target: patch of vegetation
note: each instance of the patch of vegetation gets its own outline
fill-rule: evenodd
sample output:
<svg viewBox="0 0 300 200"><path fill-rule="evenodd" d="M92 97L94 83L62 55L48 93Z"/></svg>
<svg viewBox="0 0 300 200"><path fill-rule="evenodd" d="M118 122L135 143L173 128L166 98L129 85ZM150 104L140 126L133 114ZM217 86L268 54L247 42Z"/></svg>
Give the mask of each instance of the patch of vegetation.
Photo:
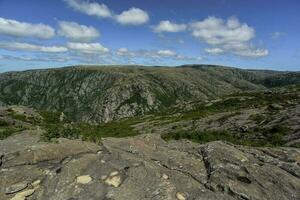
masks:
<svg viewBox="0 0 300 200"><path fill-rule="evenodd" d="M260 123L266 119L264 115L259 113L255 114L253 114L249 116L249 119L256 122L256 123Z"/></svg>
<svg viewBox="0 0 300 200"><path fill-rule="evenodd" d="M0 127L0 140L2 140L8 137L17 132L19 132L25 129L22 128L18 128L14 127L4 126L5 127Z"/></svg>
<svg viewBox="0 0 300 200"><path fill-rule="evenodd" d="M9 114L10 117L16 120L18 120L23 122L32 123L30 124L35 124L39 123L39 121L33 117L31 116L27 116L24 114L20 114L13 111L10 111Z"/></svg>
<svg viewBox="0 0 300 200"><path fill-rule="evenodd" d="M162 135L163 140L173 140L186 139L190 140L194 142L203 143L220 140L229 142L240 145L253 146L267 146L271 147L276 146L282 146L285 144L284 137L288 132L290 130L286 127L278 125L268 130L259 130L259 128L253 131L248 132L244 133L235 133L224 130L205 131L199 132L188 131L178 132L170 132ZM263 134L264 138L256 137L256 134L261 134L259 133Z"/></svg>
<svg viewBox="0 0 300 200"><path fill-rule="evenodd" d="M59 121L59 113L44 112L42 115L44 117L44 121L41 125L46 131L42 134L42 139L46 141L50 141L53 139L62 137L64 138L75 139L79 138L83 140L98 142L104 137L120 137L133 136L138 134L138 132L134 130L133 125L139 122L139 119L133 118L125 119L120 121L116 121L102 124L96 125L85 123L64 123Z"/></svg>
<svg viewBox="0 0 300 200"><path fill-rule="evenodd" d="M7 126L9 125L9 123L3 119L1 117L0 120L0 127Z"/></svg>
<svg viewBox="0 0 300 200"><path fill-rule="evenodd" d="M284 126L278 125L270 129L267 133L267 137L270 143L275 146L280 146L284 145L285 141L283 139L286 134L290 131L290 129Z"/></svg>
<svg viewBox="0 0 300 200"><path fill-rule="evenodd" d="M183 139L187 139L195 142L204 143L219 140L229 141L230 142L235 143L236 141L232 134L224 130L214 130L216 131L197 132L176 132L163 134L162 137L165 140L169 140L173 139L176 140Z"/></svg>
<svg viewBox="0 0 300 200"><path fill-rule="evenodd" d="M46 141L50 141L55 138L60 138L60 137L64 138L73 139L78 139L80 134L79 130L76 128L71 126L67 126L56 124L51 124L46 127L46 133L45 131L42 135L42 139Z"/></svg>
<svg viewBox="0 0 300 200"><path fill-rule="evenodd" d="M60 123L60 114L62 113L57 112L45 111L41 111L40 113L43 118L44 125L45 124L56 124Z"/></svg>
<svg viewBox="0 0 300 200"><path fill-rule="evenodd" d="M222 124L229 118L233 117L242 113L238 111L237 112L233 112L222 116L223 117L218 118L217 121L218 121Z"/></svg>
<svg viewBox="0 0 300 200"><path fill-rule="evenodd" d="M18 114L14 112L11 112L10 115L12 118L17 120L26 122L27 120L26 116L21 114Z"/></svg>

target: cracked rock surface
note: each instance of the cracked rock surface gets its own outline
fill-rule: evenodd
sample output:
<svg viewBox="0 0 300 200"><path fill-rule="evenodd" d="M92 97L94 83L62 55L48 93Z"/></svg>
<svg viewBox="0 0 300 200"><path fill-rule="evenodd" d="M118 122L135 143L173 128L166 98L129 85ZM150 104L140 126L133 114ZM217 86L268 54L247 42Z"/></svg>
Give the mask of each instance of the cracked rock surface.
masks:
<svg viewBox="0 0 300 200"><path fill-rule="evenodd" d="M129 138L109 138L103 139L101 144L97 144L75 140L60 139L55 143L39 142L37 135L29 132L12 136L0 142L0 151L2 163L0 167L0 199L57 200L141 200L145 199L162 200L206 200L219 199L224 200L228 199L257 200L265 199L280 200L300 200L300 150L295 148L257 148L237 146L219 141L202 144L197 144L183 140L179 141L167 142L161 139L159 135L141 135ZM17 149L12 147L17 143Z"/></svg>

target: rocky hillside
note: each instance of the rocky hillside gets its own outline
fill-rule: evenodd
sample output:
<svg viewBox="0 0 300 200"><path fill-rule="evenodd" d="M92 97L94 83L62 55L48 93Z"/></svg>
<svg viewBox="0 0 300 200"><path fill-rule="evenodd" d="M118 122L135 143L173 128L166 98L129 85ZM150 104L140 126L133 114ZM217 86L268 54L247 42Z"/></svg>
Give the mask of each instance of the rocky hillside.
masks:
<svg viewBox="0 0 300 200"><path fill-rule="evenodd" d="M78 123L72 122L60 112L41 111L23 106L0 106L0 200L92 200L96 199L111 200L144 200L148 199L161 200L213 200L217 199L230 200L298 200L300 196L300 123L300 87L294 85L263 91L237 92L214 100L187 102L163 111L102 124Z"/></svg>
<svg viewBox="0 0 300 200"><path fill-rule="evenodd" d="M137 116L167 108L186 102L198 100L202 101L217 98L230 93L248 90L257 90L264 89L268 86L277 85L266 80L266 78L273 80L278 83L277 79L272 79L273 76L280 77L287 77L286 73L269 73L268 77L264 71L262 73L232 68L217 66L193 65L173 68L161 67L151 67L129 66L119 67L113 66L107 67L91 66L87 67L81 66L56 69L35 70L20 72L12 72L0 74L0 104L5 105L27 105L38 109L63 112L70 118L75 121L94 122L106 122L127 117ZM290 82L282 81L281 85L288 83L299 83L299 73L295 73L292 79L288 79Z"/></svg>

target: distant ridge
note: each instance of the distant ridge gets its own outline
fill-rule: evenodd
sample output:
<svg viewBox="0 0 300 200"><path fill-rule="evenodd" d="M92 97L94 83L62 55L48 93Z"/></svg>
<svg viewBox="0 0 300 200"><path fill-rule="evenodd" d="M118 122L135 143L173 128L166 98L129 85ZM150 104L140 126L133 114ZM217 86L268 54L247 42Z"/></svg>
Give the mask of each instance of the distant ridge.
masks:
<svg viewBox="0 0 300 200"><path fill-rule="evenodd" d="M80 65L51 69L31 70L20 72L8 72L0 74L0 103L6 105L16 104L30 106L39 109L62 111L74 119L89 122L106 122L127 117L135 116L157 111L181 103L191 101L204 101L208 99L214 99L230 93L249 90L263 90L270 87L281 86L300 83L300 73L296 72L278 72L262 70L245 70L236 68L213 65L185 65L174 67L147 67L131 65L125 66L112 65L108 66L100 66L94 65L86 66Z"/></svg>

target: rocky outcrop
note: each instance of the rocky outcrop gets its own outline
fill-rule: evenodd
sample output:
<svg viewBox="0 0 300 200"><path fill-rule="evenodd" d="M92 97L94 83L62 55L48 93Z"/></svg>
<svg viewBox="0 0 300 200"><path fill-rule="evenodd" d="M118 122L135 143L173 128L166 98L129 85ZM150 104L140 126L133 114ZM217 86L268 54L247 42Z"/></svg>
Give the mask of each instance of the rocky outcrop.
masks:
<svg viewBox="0 0 300 200"><path fill-rule="evenodd" d="M92 143L75 140L60 139L55 143L38 142L38 135L31 132L12 136L0 142L0 151L2 163L0 167L0 199L8 199L79 200L109 199L120 200L129 199L133 200L152 199L162 200L217 199L244 199L259 200L263 199L278 200L295 200L300 198L300 150L295 148L254 148L238 146L218 141L201 145L183 140L179 141L172 141L168 143L161 139L159 135L153 134L144 135L128 138L106 138L98 145ZM11 147L16 143L18 144L18 148Z"/></svg>

